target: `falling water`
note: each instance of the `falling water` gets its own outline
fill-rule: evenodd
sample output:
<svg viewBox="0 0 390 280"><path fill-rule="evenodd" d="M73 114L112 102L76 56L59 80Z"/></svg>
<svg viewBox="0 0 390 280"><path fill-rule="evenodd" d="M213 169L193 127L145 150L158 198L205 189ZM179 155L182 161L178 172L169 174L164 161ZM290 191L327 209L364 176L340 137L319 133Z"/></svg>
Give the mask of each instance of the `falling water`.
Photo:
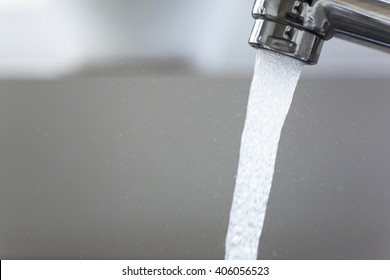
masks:
<svg viewBox="0 0 390 280"><path fill-rule="evenodd" d="M267 203L271 187L278 145L282 128L292 100L293 94L303 66L302 62L274 52L259 50L257 54L254 75L251 87L244 130L242 136L238 170L226 242L226 252L225 259L256 259L259 241L263 226Z"/></svg>

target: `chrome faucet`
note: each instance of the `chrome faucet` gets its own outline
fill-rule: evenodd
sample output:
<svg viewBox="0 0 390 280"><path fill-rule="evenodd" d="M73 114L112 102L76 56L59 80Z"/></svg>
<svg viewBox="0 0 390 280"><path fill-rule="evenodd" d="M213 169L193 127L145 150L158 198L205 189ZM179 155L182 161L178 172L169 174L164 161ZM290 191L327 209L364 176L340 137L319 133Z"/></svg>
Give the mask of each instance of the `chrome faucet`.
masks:
<svg viewBox="0 0 390 280"><path fill-rule="evenodd" d="M317 64L323 43L335 36L358 42L390 52L390 0L256 0L252 14L256 21L249 41L250 45L256 48L262 48L278 52L300 60L308 64Z"/></svg>

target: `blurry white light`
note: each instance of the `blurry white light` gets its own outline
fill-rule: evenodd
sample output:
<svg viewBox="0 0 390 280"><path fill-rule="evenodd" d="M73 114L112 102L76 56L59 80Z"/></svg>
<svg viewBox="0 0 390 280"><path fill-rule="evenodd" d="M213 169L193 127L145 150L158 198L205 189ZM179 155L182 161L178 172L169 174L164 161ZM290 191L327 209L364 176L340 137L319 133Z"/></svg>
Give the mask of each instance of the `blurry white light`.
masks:
<svg viewBox="0 0 390 280"><path fill-rule="evenodd" d="M80 26L74 23L78 18L74 12L76 5L72 5L68 6L63 4L70 2L70 0L58 0L54 1L46 0L0 0L0 34L4 34L0 37L0 79L6 78L18 78L22 77L29 78L53 78L70 73L76 70L82 62L83 50L83 43L81 33L79 32Z"/></svg>
<svg viewBox="0 0 390 280"><path fill-rule="evenodd" d="M47 4L48 0L0 0L0 10L7 9L21 8L30 7L38 7Z"/></svg>

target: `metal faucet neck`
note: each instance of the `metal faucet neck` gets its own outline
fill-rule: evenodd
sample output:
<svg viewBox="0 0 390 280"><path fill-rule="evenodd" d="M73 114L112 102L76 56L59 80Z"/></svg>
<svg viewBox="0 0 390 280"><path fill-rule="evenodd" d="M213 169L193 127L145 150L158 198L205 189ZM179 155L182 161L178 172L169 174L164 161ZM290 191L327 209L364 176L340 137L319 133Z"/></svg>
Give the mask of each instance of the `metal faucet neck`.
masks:
<svg viewBox="0 0 390 280"><path fill-rule="evenodd" d="M323 42L330 39L334 36L342 37L351 40L390 51L390 0L372 0L368 1L362 0L256 0L252 14L256 21L249 42L254 47L267 49L279 52L303 61L308 64L316 64L319 58Z"/></svg>

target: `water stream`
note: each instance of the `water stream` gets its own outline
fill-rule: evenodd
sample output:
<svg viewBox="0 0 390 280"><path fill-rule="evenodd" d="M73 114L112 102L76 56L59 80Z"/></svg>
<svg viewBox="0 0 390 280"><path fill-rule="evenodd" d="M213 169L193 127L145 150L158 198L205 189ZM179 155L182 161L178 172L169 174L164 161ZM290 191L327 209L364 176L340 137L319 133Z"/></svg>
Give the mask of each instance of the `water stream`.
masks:
<svg viewBox="0 0 390 280"><path fill-rule="evenodd" d="M225 259L257 259L258 246L263 226L267 203L271 187L278 145L282 128L286 118L299 77L304 63L289 57L268 51L259 50L256 59L254 75L251 87L244 130L242 135L241 142L240 156L235 188L230 216L229 226L226 241L226 250Z"/></svg>

